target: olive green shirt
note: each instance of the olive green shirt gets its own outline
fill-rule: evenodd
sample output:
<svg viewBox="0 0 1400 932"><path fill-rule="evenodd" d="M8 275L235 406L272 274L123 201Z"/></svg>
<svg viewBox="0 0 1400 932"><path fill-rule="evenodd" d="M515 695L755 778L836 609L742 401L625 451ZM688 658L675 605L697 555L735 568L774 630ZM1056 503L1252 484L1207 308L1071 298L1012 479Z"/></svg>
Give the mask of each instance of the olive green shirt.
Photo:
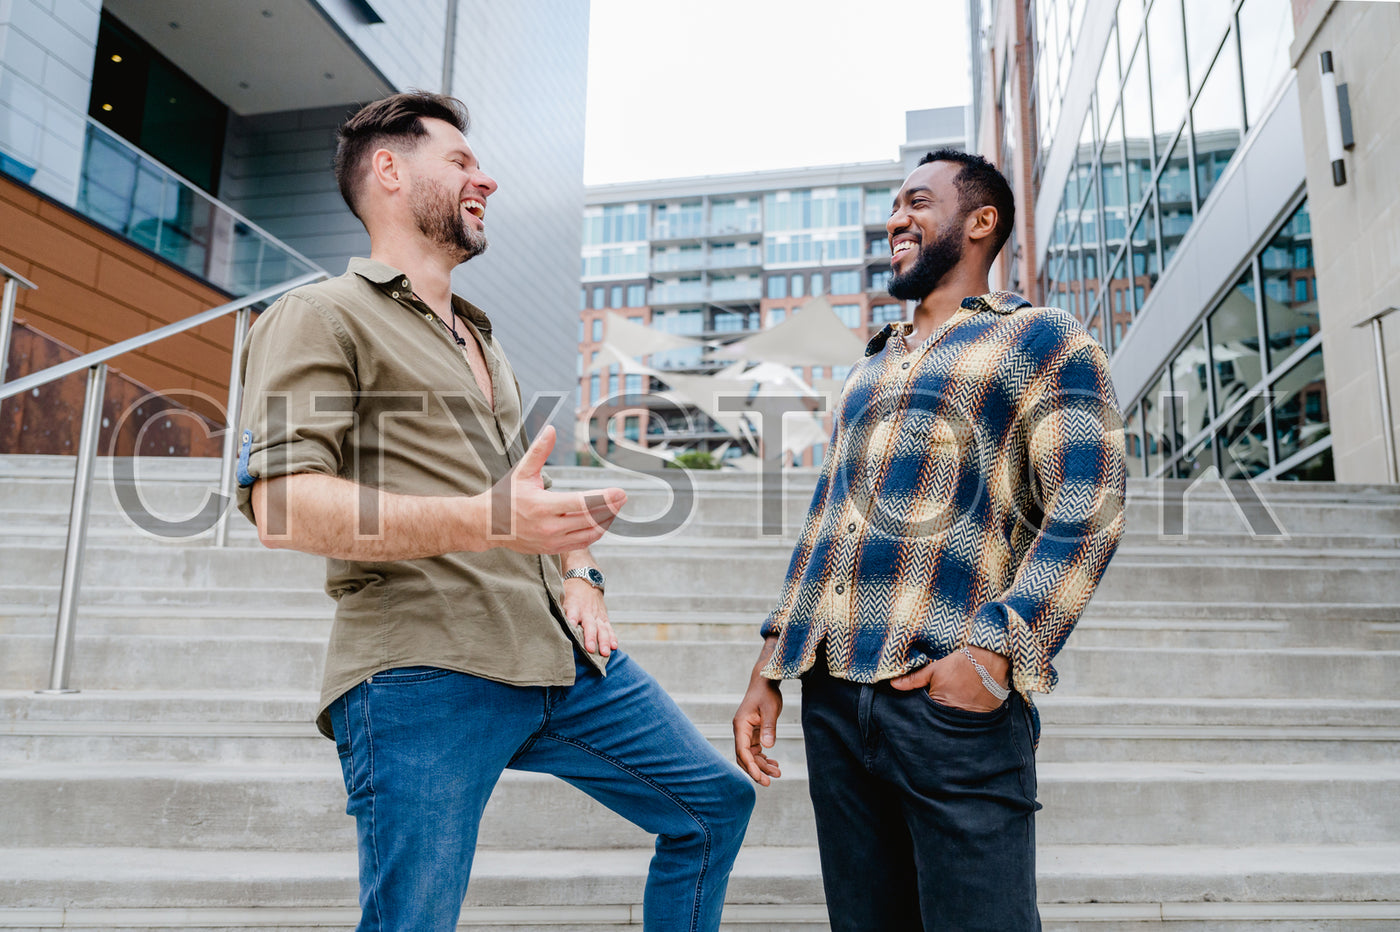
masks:
<svg viewBox="0 0 1400 932"><path fill-rule="evenodd" d="M251 488L256 480L297 473L321 473L399 494L433 496L481 494L504 477L524 453L523 410L518 384L483 312L454 295L459 334L477 341L488 364L495 405L489 405L446 324L417 298L404 274L376 261L352 258L346 275L289 292L253 325L240 365L245 393L241 419L238 506L252 521ZM317 725L324 735L332 736L326 708L340 695L379 671L426 664L516 685L567 685L574 679L573 644L581 635L563 621L561 571L556 558L520 554L500 547L478 553L458 552L407 561L375 562L327 559L326 591L338 603L328 648ZM360 534L375 532L373 510L361 508ZM604 661L589 655L601 671Z"/></svg>

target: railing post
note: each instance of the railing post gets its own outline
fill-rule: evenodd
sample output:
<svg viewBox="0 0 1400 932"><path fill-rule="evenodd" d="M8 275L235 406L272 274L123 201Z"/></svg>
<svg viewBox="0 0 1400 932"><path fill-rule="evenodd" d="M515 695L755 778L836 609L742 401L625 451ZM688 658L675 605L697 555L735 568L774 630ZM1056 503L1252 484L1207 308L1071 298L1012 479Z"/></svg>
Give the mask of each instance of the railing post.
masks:
<svg viewBox="0 0 1400 932"><path fill-rule="evenodd" d="M220 489L225 505L215 529L214 545L221 548L227 546L235 479L235 464L240 446L238 433L239 415L242 397L242 386L240 376L240 361L250 324L251 308L245 307L238 310L235 316L231 366L226 414L226 424L221 461Z"/></svg>
<svg viewBox="0 0 1400 932"><path fill-rule="evenodd" d="M83 417L81 426L70 515L52 663L48 688L36 692L48 694L56 694L78 692L68 686L72 663L77 610L89 512L90 498L97 446L102 424L102 409L107 371L105 362L89 368Z"/></svg>
<svg viewBox="0 0 1400 932"><path fill-rule="evenodd" d="M1373 339L1378 382L1382 436L1386 456L1388 481L1393 484L1400 483L1400 467L1397 463L1396 442L1390 403L1388 370L1382 328L1382 322L1385 317L1400 309L1396 307L1389 307L1353 325L1358 328L1369 326Z"/></svg>
<svg viewBox="0 0 1400 932"><path fill-rule="evenodd" d="M0 273L4 278L3 295L0 299L0 385L5 381L18 289L22 287L33 290L35 285L1 264Z"/></svg>

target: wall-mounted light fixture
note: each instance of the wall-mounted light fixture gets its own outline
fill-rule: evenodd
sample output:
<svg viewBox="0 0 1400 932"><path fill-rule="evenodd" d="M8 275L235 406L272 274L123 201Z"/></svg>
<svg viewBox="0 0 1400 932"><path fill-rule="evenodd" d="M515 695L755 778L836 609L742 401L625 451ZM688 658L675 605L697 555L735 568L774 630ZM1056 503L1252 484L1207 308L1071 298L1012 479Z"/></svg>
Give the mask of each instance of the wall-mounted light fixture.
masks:
<svg viewBox="0 0 1400 932"><path fill-rule="evenodd" d="M1346 169L1343 152L1354 147L1354 142L1347 84L1337 84L1334 70L1332 52L1323 50L1320 55L1322 103L1328 151L1331 162L1334 186L1346 184Z"/></svg>

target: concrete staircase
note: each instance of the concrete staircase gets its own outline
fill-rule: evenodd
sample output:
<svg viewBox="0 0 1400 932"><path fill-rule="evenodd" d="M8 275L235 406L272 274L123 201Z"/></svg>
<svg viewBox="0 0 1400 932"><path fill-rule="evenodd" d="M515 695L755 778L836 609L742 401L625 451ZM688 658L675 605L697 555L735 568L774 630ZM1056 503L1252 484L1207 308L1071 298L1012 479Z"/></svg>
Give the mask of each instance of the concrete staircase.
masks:
<svg viewBox="0 0 1400 932"><path fill-rule="evenodd" d="M1062 685L1041 703L1039 881L1046 929L1144 930L1169 921L1173 930L1400 930L1400 490L1330 485L1272 485L1265 497L1287 538L1254 539L1221 489L1200 489L1188 500L1189 537L1162 538L1156 486L1132 486L1128 535L1086 616L1057 661ZM229 549L148 536L121 514L105 462L99 468L74 666L75 696L42 696L52 642L72 460L0 457L0 930L66 928L147 930L350 928L357 917L354 840L333 748L310 725L331 611L317 558L262 550L240 517ZM775 596L814 481L810 472L788 478L783 533L761 536L754 476L700 475L690 523L668 538L610 538L595 549L610 579L609 604L625 647L662 681L706 735L728 754L730 720L758 647L757 626ZM649 838L553 778L507 773L488 810L463 926L563 932L638 927ZM798 717L798 688L790 684L778 751L786 775L761 796L730 890L725 927L756 932L812 932L826 927ZM144 467L141 488L148 508L171 519L194 512L216 477L215 463L171 460ZM656 481L568 469L554 471L557 488L623 484L632 495L626 514L638 519L664 512L667 495Z"/></svg>

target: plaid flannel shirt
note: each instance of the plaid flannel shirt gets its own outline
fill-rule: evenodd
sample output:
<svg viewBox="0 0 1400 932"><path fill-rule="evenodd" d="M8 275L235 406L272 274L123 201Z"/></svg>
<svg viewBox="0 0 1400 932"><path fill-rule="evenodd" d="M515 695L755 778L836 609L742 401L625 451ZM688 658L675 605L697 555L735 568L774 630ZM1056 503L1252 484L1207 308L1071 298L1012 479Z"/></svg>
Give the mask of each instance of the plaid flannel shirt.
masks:
<svg viewBox="0 0 1400 932"><path fill-rule="evenodd" d="M831 675L870 684L902 675L968 643L1009 657L1013 688L1023 695L1052 689L1058 679L1052 663L1095 589L1123 533L1125 480L1122 427L1104 350L1067 312L1033 306L1016 294L997 292L963 300L961 310L913 350L906 346L907 323L890 324L870 341L864 359L851 371L835 413L833 438L778 602L761 629L779 641L762 675L774 680L799 676L812 666L823 641Z"/></svg>

